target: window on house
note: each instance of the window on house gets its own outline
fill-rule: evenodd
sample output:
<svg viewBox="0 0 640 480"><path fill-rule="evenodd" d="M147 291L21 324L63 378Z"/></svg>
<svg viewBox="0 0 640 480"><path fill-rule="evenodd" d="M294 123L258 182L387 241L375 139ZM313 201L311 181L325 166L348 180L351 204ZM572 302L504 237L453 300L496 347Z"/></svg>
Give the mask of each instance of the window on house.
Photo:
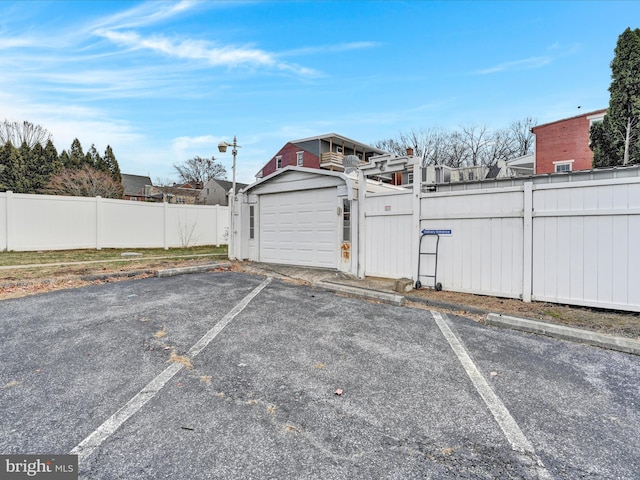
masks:
<svg viewBox="0 0 640 480"><path fill-rule="evenodd" d="M278 169L282 168L282 156L276 156L276 168Z"/></svg>
<svg viewBox="0 0 640 480"><path fill-rule="evenodd" d="M343 199L343 242L351 242L351 202L347 199Z"/></svg>
<svg viewBox="0 0 640 480"><path fill-rule="evenodd" d="M414 173L408 173L407 176L407 183L409 184L413 184Z"/></svg>
<svg viewBox="0 0 640 480"><path fill-rule="evenodd" d="M249 205L249 239L254 239L255 237L255 206L251 205L250 207Z"/></svg>
<svg viewBox="0 0 640 480"><path fill-rule="evenodd" d="M556 164L555 165L555 172L567 172L572 170L572 164L570 163L558 163Z"/></svg>
<svg viewBox="0 0 640 480"><path fill-rule="evenodd" d="M297 166L303 166L303 152L298 152L296 153L297 159Z"/></svg>

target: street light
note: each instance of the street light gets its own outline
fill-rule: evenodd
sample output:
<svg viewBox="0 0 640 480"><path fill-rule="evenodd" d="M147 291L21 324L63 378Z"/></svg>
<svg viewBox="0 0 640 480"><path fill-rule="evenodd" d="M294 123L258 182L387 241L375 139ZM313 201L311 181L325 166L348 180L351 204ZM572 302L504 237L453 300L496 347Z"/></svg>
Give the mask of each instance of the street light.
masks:
<svg viewBox="0 0 640 480"><path fill-rule="evenodd" d="M233 163L233 179L232 186L234 197L236 194L236 162L237 148L242 148L237 143L236 137L234 134L233 144L228 143L224 141L219 143L218 148L220 153L225 153L228 147L232 147Z"/></svg>
<svg viewBox="0 0 640 480"><path fill-rule="evenodd" d="M232 147L233 163L233 180L232 185L233 197L229 196L230 214L230 233L228 247L228 254L230 259L235 259L235 244L236 236L234 216L235 216L234 212L236 208L235 204L236 196L236 162L237 150L240 146L237 143L236 137L234 134L233 145L224 141L219 143L218 148L220 153L225 153L228 147Z"/></svg>

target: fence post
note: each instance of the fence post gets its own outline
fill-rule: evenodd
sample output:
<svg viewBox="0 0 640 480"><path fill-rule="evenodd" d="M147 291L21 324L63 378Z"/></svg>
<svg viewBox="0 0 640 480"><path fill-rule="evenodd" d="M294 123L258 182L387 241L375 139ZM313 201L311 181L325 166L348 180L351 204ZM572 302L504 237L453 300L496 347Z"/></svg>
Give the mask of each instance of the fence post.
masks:
<svg viewBox="0 0 640 480"><path fill-rule="evenodd" d="M168 205L169 205L167 201L163 201L163 248L168 251Z"/></svg>
<svg viewBox="0 0 640 480"><path fill-rule="evenodd" d="M366 200L366 177L364 172L362 169L358 169L358 204L357 239L358 243L357 270L357 274L358 278L364 279L365 276L366 251L365 253L366 233L365 204Z"/></svg>
<svg viewBox="0 0 640 480"><path fill-rule="evenodd" d="M220 247L219 230L219 223L220 211L219 209L220 205L218 204L216 205L215 206L215 219L214 242L216 246L216 247Z"/></svg>
<svg viewBox="0 0 640 480"><path fill-rule="evenodd" d="M419 278L419 272L418 267L419 257L421 222L422 214L421 209L422 177L422 162L420 158L416 162L414 156L413 175L412 210L411 254L410 255L413 275L412 279L415 285Z"/></svg>
<svg viewBox="0 0 640 480"><path fill-rule="evenodd" d="M12 235L13 231L13 191L6 191L6 251L13 251L13 239Z"/></svg>
<svg viewBox="0 0 640 480"><path fill-rule="evenodd" d="M523 193L524 196L523 201L523 285L522 300L528 303L532 301L533 257L533 182L525 182Z"/></svg>
<svg viewBox="0 0 640 480"><path fill-rule="evenodd" d="M102 196L95 196L96 204L96 212L95 216L96 226L96 249L101 251L102 245L102 211L101 213L102 207Z"/></svg>

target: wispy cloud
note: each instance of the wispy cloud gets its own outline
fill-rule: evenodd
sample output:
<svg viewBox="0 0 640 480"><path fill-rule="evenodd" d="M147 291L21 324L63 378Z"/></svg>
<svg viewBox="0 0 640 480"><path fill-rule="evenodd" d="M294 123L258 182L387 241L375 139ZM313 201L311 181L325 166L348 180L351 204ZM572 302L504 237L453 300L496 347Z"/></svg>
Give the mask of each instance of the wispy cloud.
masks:
<svg viewBox="0 0 640 480"><path fill-rule="evenodd" d="M525 70L536 69L548 65L552 62L552 57L546 56L540 56L536 57L532 57L520 60L502 63L488 68L475 71L474 74L483 75L515 70Z"/></svg>
<svg viewBox="0 0 640 480"><path fill-rule="evenodd" d="M14 37L12 38L0 38L0 50L10 49L15 48L29 47L41 45L37 39L29 37Z"/></svg>
<svg viewBox="0 0 640 480"><path fill-rule="evenodd" d="M90 26L90 30L111 29L119 29L141 27L152 25L172 18L197 7L204 4L203 2L192 0L183 0L179 2L155 1L146 2L119 13L99 19Z"/></svg>
<svg viewBox="0 0 640 480"><path fill-rule="evenodd" d="M324 45L304 47L290 50L280 53L279 56L296 56L327 53L335 53L353 50L370 49L382 45L378 42L366 41L361 41L357 42L352 42L329 45Z"/></svg>
<svg viewBox="0 0 640 480"><path fill-rule="evenodd" d="M260 49L248 47L218 46L203 40L173 40L160 35L145 37L133 31L100 30L95 33L121 46L135 50L146 49L175 58L206 61L210 66L218 66L236 67L240 66L269 67L305 75L311 75L315 73L313 70L293 64L278 61L276 55Z"/></svg>
<svg viewBox="0 0 640 480"><path fill-rule="evenodd" d="M169 20L199 8L225 7L224 1L215 3L192 0L183 0L179 2L146 2L122 12L101 19L93 23L90 28L91 33L129 51L146 50L176 59L201 61L212 67L243 67L272 69L305 76L312 76L318 74L312 69L278 59L280 55L250 46L225 45L201 39L183 38L171 38L158 34L141 34L141 29Z"/></svg>

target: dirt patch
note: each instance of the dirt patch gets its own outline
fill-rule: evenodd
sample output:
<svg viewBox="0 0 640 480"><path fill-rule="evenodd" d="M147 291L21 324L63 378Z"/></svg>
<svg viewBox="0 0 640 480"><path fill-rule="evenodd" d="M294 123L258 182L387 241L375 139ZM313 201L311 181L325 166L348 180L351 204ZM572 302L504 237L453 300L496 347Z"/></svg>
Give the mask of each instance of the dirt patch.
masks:
<svg viewBox="0 0 640 480"><path fill-rule="evenodd" d="M117 262L108 264L70 265L51 266L32 268L5 269L0 272L0 300L15 298L58 290L115 282L153 277L156 270L201 265L210 263L215 258L196 258L192 259L179 259L145 260L125 262Z"/></svg>
<svg viewBox="0 0 640 480"><path fill-rule="evenodd" d="M175 350L173 350L168 361L168 362L173 363L179 363L183 365L188 369L193 369L192 363L191 362L189 358L185 356L178 355Z"/></svg>
<svg viewBox="0 0 640 480"><path fill-rule="evenodd" d="M608 334L627 337L640 340L640 314L635 313L571 306L541 302L526 303L519 300L444 291L437 292L433 290L425 289L411 291L407 297L414 297L424 302L430 309L441 310L483 321L488 313L494 313L531 319L588 329Z"/></svg>

